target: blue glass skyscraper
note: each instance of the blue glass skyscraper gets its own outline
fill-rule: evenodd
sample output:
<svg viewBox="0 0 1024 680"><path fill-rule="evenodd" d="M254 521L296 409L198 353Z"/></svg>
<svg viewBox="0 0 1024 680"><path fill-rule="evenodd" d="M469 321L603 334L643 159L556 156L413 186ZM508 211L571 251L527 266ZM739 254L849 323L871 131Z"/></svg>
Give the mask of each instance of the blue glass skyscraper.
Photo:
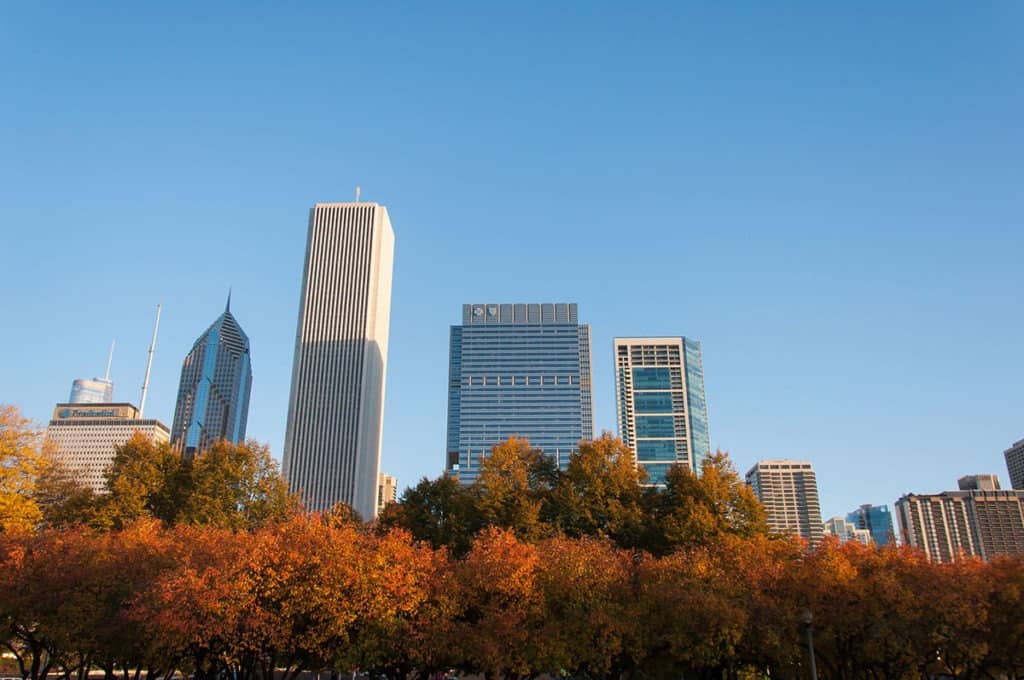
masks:
<svg viewBox="0 0 1024 680"><path fill-rule="evenodd" d="M593 438L590 326L578 323L576 303L546 303L542 304L463 304L462 325L451 326L446 468L463 483L471 483L477 477L481 460L489 454L493 446L513 435L528 438L531 445L554 457L563 470L581 440Z"/></svg>
<svg viewBox="0 0 1024 680"><path fill-rule="evenodd" d="M170 441L186 455L193 455L221 439L236 443L244 441L252 379L249 339L231 313L229 296L225 311L196 341L183 363Z"/></svg>
<svg viewBox="0 0 1024 680"><path fill-rule="evenodd" d="M880 546L893 542L895 538L892 515L887 505L874 506L866 503L847 515L847 521L855 524L857 528L868 530L875 545Z"/></svg>
<svg viewBox="0 0 1024 680"><path fill-rule="evenodd" d="M663 338L615 338L616 374L616 396L619 436L635 453L638 465L647 471L650 485L661 485L670 467L677 464L684 465L699 473L702 461L711 453L700 342L682 337Z"/></svg>

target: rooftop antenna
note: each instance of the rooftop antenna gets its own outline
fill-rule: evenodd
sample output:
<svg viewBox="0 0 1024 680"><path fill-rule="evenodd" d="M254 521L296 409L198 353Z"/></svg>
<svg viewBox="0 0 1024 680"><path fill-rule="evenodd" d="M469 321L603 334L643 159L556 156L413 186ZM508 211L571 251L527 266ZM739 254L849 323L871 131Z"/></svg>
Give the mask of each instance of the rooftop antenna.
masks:
<svg viewBox="0 0 1024 680"><path fill-rule="evenodd" d="M151 343L149 347L147 365L142 390L138 414L138 419L142 419L144 411L145 403L148 389L148 385L159 324L162 305L158 303L155 323Z"/></svg>
<svg viewBox="0 0 1024 680"><path fill-rule="evenodd" d="M116 341L112 340L108 356L108 361L104 378L104 382L109 382L109 380L112 362L112 357L115 346L115 342Z"/></svg>
<svg viewBox="0 0 1024 680"><path fill-rule="evenodd" d="M359 203L361 191L361 189L358 185L355 189L355 203Z"/></svg>

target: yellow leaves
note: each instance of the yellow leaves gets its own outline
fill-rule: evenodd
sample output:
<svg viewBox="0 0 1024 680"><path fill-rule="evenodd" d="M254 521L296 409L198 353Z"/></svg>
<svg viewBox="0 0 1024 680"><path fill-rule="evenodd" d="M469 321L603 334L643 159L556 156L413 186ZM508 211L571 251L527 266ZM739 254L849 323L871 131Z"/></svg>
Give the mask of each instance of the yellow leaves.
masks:
<svg viewBox="0 0 1024 680"><path fill-rule="evenodd" d="M31 422L21 416L16 407L0 405L0 531L31 531L42 519L42 511L35 497L39 481L54 465L52 450L43 440L42 432L32 426Z"/></svg>

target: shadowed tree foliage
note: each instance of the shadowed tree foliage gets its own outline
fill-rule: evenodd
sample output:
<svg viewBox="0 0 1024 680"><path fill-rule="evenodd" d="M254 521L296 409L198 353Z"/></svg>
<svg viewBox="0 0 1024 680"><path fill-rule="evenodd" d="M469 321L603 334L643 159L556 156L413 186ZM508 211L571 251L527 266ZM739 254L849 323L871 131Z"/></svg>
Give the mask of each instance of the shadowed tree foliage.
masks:
<svg viewBox="0 0 1024 680"><path fill-rule="evenodd" d="M480 527L470 490L452 476L444 475L433 480L424 478L414 487L405 488L398 503L388 504L378 518L378 526L385 529L401 528L409 532L415 540L428 542L434 549L445 546L457 554L463 554L469 550L473 536Z"/></svg>
<svg viewBox="0 0 1024 680"><path fill-rule="evenodd" d="M740 479L727 455L719 451L703 460L699 477L684 466L675 466L667 473L665 490L648 492L645 501L647 511L645 548L655 554L665 555L682 546L706 544L724 535L734 535L744 537L767 534L768 530L765 511L751 489Z"/></svg>
<svg viewBox="0 0 1024 680"><path fill-rule="evenodd" d="M187 470L181 456L166 443L156 443L140 433L136 433L123 445L116 447L114 459L106 479L107 493L96 498L96 508L92 521L92 525L104 528L120 528L136 520L149 517L169 523L175 521L186 489Z"/></svg>
<svg viewBox="0 0 1024 680"><path fill-rule="evenodd" d="M566 471L559 475L551 495L547 520L570 537L589 536L614 539L620 546L631 547L639 545L644 523L642 503L642 484L646 482L646 472L636 466L632 451L606 431L599 439L581 442L579 450L570 457Z"/></svg>

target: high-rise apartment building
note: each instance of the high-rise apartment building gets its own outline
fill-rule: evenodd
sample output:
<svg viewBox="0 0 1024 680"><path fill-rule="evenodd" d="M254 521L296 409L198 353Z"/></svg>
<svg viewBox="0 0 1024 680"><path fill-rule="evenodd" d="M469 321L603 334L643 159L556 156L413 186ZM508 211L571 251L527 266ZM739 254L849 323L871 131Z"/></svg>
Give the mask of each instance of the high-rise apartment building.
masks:
<svg viewBox="0 0 1024 680"><path fill-rule="evenodd" d="M299 493L309 510L327 510L340 501L347 503L366 520L376 516L388 342L394 235L386 207L375 203L317 203L310 214L282 469L291 490Z"/></svg>
<svg viewBox="0 0 1024 680"><path fill-rule="evenodd" d="M480 463L491 451L492 447L512 436L526 437L532 445L555 459L563 470L581 440L593 438L590 327L579 323L576 303L500 304L463 304L461 325L451 326L446 469L464 483L472 483L478 475Z"/></svg>
<svg viewBox="0 0 1024 680"><path fill-rule="evenodd" d="M1024 439L1016 442L1008 449L1004 453L1012 488L1016 490L1024 490Z"/></svg>
<svg viewBox="0 0 1024 680"><path fill-rule="evenodd" d="M868 530L875 545L880 546L895 542L895 534L892 515L887 505L878 505L865 504L847 515L846 519L859 529Z"/></svg>
<svg viewBox="0 0 1024 680"><path fill-rule="evenodd" d="M987 560L1000 555L1024 555L1024 491L999 489L998 481L994 475L976 475L959 479L960 490L926 495L906 494L896 502L896 511L904 543L922 549L932 561L944 562L975 556Z"/></svg>
<svg viewBox="0 0 1024 680"><path fill-rule="evenodd" d="M377 510L378 514L383 511L385 506L392 503L397 502L397 479L393 476L384 473L380 473L378 481Z"/></svg>
<svg viewBox="0 0 1024 680"><path fill-rule="evenodd" d="M852 522L840 517L834 517L824 522L824 530L825 534L836 537L840 543L845 543L849 541L856 541L868 546L873 542L871 533L867 529L859 528Z"/></svg>
<svg viewBox="0 0 1024 680"><path fill-rule="evenodd" d="M700 342L682 337L663 338L618 338L614 340L616 363L616 394L618 435L635 453L638 465L647 471L649 485L662 485L666 474L671 465L682 464L699 474L702 461L711 453Z"/></svg>
<svg viewBox="0 0 1024 680"><path fill-rule="evenodd" d="M183 362L172 428L172 443L186 455L193 455L220 440L238 443L245 439L252 376L249 339L231 313L229 296L225 310L197 340Z"/></svg>
<svg viewBox="0 0 1024 680"><path fill-rule="evenodd" d="M769 528L774 533L785 535L798 535L814 545L823 538L824 533L821 515L816 476L810 463L787 460L767 460L756 463L746 474L746 481L766 509Z"/></svg>
<svg viewBox="0 0 1024 680"><path fill-rule="evenodd" d="M97 493L105 493L106 473L114 459L116 447L125 444L137 431L157 443L167 443L170 437L168 427L156 419L140 419L136 407L127 403L83 404L62 403L57 404L45 434L56 445L56 456L68 471L73 479Z"/></svg>

